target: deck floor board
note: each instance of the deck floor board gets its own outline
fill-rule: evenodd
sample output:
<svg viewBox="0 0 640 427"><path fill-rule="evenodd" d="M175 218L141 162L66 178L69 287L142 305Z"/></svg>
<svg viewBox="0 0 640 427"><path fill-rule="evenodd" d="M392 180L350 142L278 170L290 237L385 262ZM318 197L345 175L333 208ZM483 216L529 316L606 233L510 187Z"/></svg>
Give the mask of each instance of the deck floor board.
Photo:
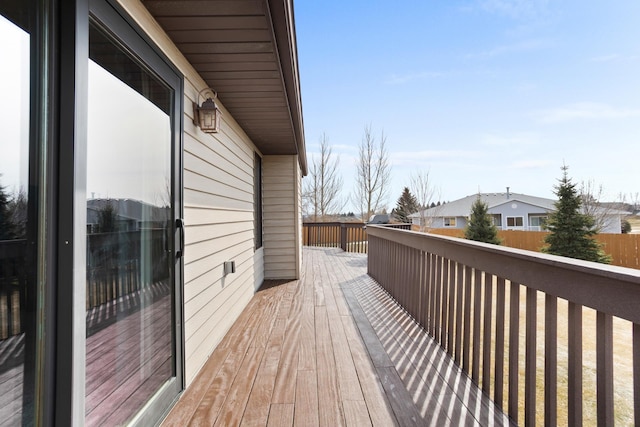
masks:
<svg viewBox="0 0 640 427"><path fill-rule="evenodd" d="M269 426L304 425L406 426L411 425L509 425L509 421L454 363L450 357L366 274L366 255L345 253L335 248L312 248L304 247L301 279L262 287L240 317L240 326L234 325L165 420L164 426L212 425L216 422L225 425Z"/></svg>

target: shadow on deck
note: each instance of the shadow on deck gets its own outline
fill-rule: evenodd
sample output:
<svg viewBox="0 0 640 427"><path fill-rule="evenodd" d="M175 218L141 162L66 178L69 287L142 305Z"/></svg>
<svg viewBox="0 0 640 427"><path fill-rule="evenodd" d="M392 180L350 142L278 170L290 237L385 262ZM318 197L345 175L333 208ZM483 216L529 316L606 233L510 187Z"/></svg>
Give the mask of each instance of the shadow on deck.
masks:
<svg viewBox="0 0 640 427"><path fill-rule="evenodd" d="M453 361L395 302L367 273L367 255L344 253L340 249L304 247L302 279L283 283L270 283L257 293L164 422L165 426L202 425L326 425L383 426L434 425L509 425L509 420L472 382Z"/></svg>

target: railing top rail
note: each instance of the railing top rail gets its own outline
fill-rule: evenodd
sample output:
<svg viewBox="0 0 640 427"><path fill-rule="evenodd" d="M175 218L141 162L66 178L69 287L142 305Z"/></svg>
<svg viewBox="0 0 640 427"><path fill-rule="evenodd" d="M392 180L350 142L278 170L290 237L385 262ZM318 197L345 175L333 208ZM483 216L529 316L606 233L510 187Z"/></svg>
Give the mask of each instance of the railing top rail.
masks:
<svg viewBox="0 0 640 427"><path fill-rule="evenodd" d="M24 256L24 251L26 247L26 239L21 239L19 240L0 240L0 259L11 259L20 257Z"/></svg>
<svg viewBox="0 0 640 427"><path fill-rule="evenodd" d="M640 323L640 270L573 259L552 255L494 245L445 236L433 235L410 231L369 225L367 229L369 236L377 237L430 253L436 254L529 287L636 323Z"/></svg>
<svg viewBox="0 0 640 427"><path fill-rule="evenodd" d="M333 221L335 222L303 222L303 226L344 226L357 227L361 227L365 225L371 226L363 222L339 222ZM387 224L375 224L383 227L392 227L411 226L411 223L389 223Z"/></svg>
<svg viewBox="0 0 640 427"><path fill-rule="evenodd" d="M305 226L337 226L346 225L361 226L365 224L361 222L344 222L334 221L332 222L303 222L304 227Z"/></svg>

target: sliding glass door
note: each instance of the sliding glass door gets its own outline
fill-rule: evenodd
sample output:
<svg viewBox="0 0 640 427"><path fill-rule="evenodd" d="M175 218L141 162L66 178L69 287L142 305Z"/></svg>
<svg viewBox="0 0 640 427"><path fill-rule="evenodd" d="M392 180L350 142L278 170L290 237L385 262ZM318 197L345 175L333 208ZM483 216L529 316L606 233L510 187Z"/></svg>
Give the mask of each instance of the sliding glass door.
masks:
<svg viewBox="0 0 640 427"><path fill-rule="evenodd" d="M166 398L175 397L179 388L179 347L177 343L176 310L179 306L179 260L177 256L180 233L175 233L180 209L176 147L180 145L175 130L179 123L179 111L176 107L180 88L163 79L162 73L174 74L170 68L157 61L152 66L144 61L145 56L157 57L122 20L109 21L110 14L102 15L98 8L89 28L87 169L86 266L86 342L85 421L87 425L121 425L131 420L152 399L172 384Z"/></svg>
<svg viewBox="0 0 640 427"><path fill-rule="evenodd" d="M183 388L182 335L182 220L181 141L183 86L182 77L114 0L1 0L0 5L0 275L0 426L30 425L155 425Z"/></svg>

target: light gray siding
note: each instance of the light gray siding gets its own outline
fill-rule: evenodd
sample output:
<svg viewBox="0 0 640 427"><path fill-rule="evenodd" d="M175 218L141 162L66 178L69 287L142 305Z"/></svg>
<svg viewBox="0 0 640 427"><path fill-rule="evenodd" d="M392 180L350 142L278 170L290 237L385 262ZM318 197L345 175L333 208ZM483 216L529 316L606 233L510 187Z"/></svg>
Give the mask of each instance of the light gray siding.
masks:
<svg viewBox="0 0 640 427"><path fill-rule="evenodd" d="M283 155L279 156L263 156L263 178L264 234L264 274L266 279L294 279L299 277L300 254L301 250L300 240L301 236L300 227L301 216L299 207L300 187L300 170L298 164L297 156Z"/></svg>
<svg viewBox="0 0 640 427"><path fill-rule="evenodd" d="M186 230L184 303L186 370L186 380L190 382L237 318L262 282L264 275L262 259L262 250L254 251L254 200L253 171L254 146L228 114L223 115L222 131L214 135L204 134L192 124L187 112L185 119L184 152L184 194ZM236 273L224 276L223 265L224 261L236 261ZM195 88L189 84L184 88L187 93L196 94Z"/></svg>
<svg viewBox="0 0 640 427"><path fill-rule="evenodd" d="M529 230L531 216L542 216L547 215L547 210L544 208L526 203L516 199L510 201L497 206L491 207L488 212L492 214L500 215L502 219L501 223L502 223L501 229L512 229ZM507 221L508 217L523 217L522 227L516 227L508 226Z"/></svg>

